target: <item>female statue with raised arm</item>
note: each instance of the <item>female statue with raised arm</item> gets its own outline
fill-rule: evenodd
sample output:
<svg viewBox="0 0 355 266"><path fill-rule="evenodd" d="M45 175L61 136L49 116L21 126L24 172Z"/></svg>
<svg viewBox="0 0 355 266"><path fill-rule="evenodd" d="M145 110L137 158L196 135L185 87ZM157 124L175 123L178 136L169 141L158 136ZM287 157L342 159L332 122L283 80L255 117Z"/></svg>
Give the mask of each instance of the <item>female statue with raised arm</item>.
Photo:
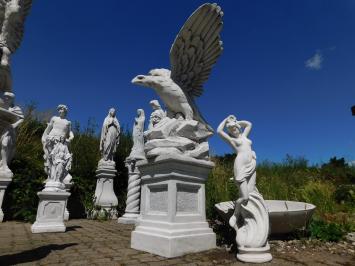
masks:
<svg viewBox="0 0 355 266"><path fill-rule="evenodd" d="M228 143L232 147L236 154L234 165L234 180L239 189L239 197L235 202L235 210L229 221L230 226L236 230L236 241L239 251L237 255L238 259L245 262L266 262L272 259L267 241L269 230L269 221L268 212L263 198L256 188L256 155L252 148L252 142L248 137L252 127L251 123L247 121L238 121L234 115L230 115L222 121L218 127L217 131L220 137ZM227 132L223 131L226 127Z"/></svg>
<svg viewBox="0 0 355 266"><path fill-rule="evenodd" d="M102 156L101 163L105 162L112 163L114 154L119 143L120 129L120 125L116 117L116 111L114 108L110 108L109 112L107 116L104 120L101 133L100 147L100 151Z"/></svg>
<svg viewBox="0 0 355 266"><path fill-rule="evenodd" d="M230 115L222 121L217 130L218 134L233 148L237 155L234 164L234 179L239 188L239 199L237 199L235 207L235 215L231 219L230 223L235 224L235 219L237 219L240 212L240 205L248 202L249 193L255 190L256 172L255 173L256 163L256 153L251 149L252 141L248 137L252 127L251 123L247 121L237 121L236 116ZM224 132L224 128L227 128L228 134Z"/></svg>

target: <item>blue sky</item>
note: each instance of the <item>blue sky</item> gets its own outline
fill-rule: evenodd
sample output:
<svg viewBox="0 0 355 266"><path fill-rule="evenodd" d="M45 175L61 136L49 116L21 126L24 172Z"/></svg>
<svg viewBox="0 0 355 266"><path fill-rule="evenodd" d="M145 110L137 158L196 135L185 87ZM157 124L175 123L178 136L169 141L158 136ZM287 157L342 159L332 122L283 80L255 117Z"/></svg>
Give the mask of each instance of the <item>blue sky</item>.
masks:
<svg viewBox="0 0 355 266"><path fill-rule="evenodd" d="M344 157L349 160L355 160L355 117L351 116L350 107L355 104L355 0L303 0L293 1L237 0L239 1L218 1L224 12L224 28L222 32L224 52L215 66L209 80L205 85L205 92L197 101L202 113L214 128L229 114L235 114L238 119L249 120L254 124L251 136L259 160L281 161L287 154L306 157L312 162L325 162L332 156ZM20 48L12 58L14 89L19 105L25 105L32 101L36 102L39 110L53 109L57 104L64 103L70 107L69 118L85 125L89 117L94 118L100 125L110 106L117 107L120 123L131 127L138 107L150 114L149 101L157 97L152 90L130 84L131 79L138 74L146 74L151 68L162 67L169 68L169 51L174 38L187 18L203 1L180 0L176 1L120 1L110 0L102 1L84 0L38 1L34 3L31 13L27 19L24 39ZM215 135L210 142L211 150L216 154L231 152L230 148Z"/></svg>

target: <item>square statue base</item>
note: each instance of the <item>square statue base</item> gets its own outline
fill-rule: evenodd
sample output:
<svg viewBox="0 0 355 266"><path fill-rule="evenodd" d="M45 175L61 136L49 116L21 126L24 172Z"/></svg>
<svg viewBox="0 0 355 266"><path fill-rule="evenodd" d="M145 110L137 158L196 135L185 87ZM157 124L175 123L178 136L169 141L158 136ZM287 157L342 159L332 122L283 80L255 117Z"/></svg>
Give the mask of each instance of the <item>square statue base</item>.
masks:
<svg viewBox="0 0 355 266"><path fill-rule="evenodd" d="M32 233L60 232L66 232L66 227L64 223L64 214L67 202L68 197L70 196L70 192L60 191L44 191L37 193L40 199L38 207L36 221L31 227Z"/></svg>
<svg viewBox="0 0 355 266"><path fill-rule="evenodd" d="M3 178L0 174L0 222L2 222L4 217L4 214L2 210L2 205L5 193L7 186L11 183L12 179L10 178Z"/></svg>
<svg viewBox="0 0 355 266"><path fill-rule="evenodd" d="M205 212L205 183L209 173L214 165L212 162L191 159L174 155L175 156L162 156L153 162L144 162L137 164L142 176L141 216L137 218L137 225L131 236L131 248L141 250L169 258L216 248L216 236L206 221Z"/></svg>

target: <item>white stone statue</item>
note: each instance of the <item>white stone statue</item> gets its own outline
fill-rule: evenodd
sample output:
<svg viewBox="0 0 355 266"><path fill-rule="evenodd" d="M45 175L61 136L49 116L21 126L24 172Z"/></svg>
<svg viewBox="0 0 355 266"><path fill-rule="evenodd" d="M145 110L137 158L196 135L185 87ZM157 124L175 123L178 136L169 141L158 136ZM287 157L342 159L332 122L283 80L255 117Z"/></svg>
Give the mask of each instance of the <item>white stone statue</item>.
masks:
<svg viewBox="0 0 355 266"><path fill-rule="evenodd" d="M71 160L72 156L69 151L68 145L74 137L74 135L71 129L71 122L66 119L68 109L66 105L59 104L57 108L59 115L52 117L45 130L42 136L42 141L44 153L45 164L45 171L48 176L45 191L50 191L65 190L65 186L64 182L71 182L71 177L68 172L71 166Z"/></svg>
<svg viewBox="0 0 355 266"><path fill-rule="evenodd" d="M1 133L1 151L0 172L0 176L5 177L12 178L14 173L9 169L8 165L11 161L14 155L15 149L16 136L16 132L18 127L23 121L23 115L22 111L20 107L14 105L14 99L15 95L10 92L5 92L3 95L3 103L4 103L3 107L10 112L17 116L16 121L5 126Z"/></svg>
<svg viewBox="0 0 355 266"><path fill-rule="evenodd" d="M59 232L65 232L66 228L64 221L65 217L67 219L69 215L66 208L68 199L71 194L67 191L70 187L72 178L69 172L71 168L72 159L72 155L69 150L68 146L74 137L74 135L71 129L71 122L66 119L68 109L66 105L60 104L57 108L59 115L52 117L45 130L42 136L42 141L44 153L45 164L45 171L48 176L45 187L42 191L37 193L39 200L36 219L35 223L31 227L32 233Z"/></svg>
<svg viewBox="0 0 355 266"><path fill-rule="evenodd" d="M110 218L115 219L117 218L117 214L116 207L118 204L118 200L114 192L113 185L113 180L117 173L115 166L114 157L117 147L119 143L120 131L120 125L116 116L116 111L114 108L110 108L107 116L104 120L101 133L100 150L101 154L101 158L98 164L98 168L96 172L97 182L95 191L95 195L94 204L102 209L97 212L93 213L94 216L99 215L103 212L108 213Z"/></svg>
<svg viewBox="0 0 355 266"><path fill-rule="evenodd" d="M195 103L195 98L201 95L203 83L207 80L213 66L222 52L222 44L220 40L223 13L218 5L206 3L199 7L187 20L178 34L170 51L171 71L166 69L152 69L148 75L138 75L131 82L135 84L153 88L163 102L161 106L157 100L150 101L152 110L148 129L144 132L145 140L144 150L147 160L138 161L136 167L139 171L141 184L140 211L135 230L131 233L131 247L140 250L166 257L174 257L196 252L212 249L216 247L216 235L206 222L205 207L205 182L214 165L209 159L209 151L208 138L213 134L213 130L202 117Z"/></svg>
<svg viewBox="0 0 355 266"><path fill-rule="evenodd" d="M149 124L148 129L149 130L151 129L165 117L166 117L166 113L162 108L158 100L151 100L150 102L151 108L152 106L153 111L150 116Z"/></svg>
<svg viewBox="0 0 355 266"><path fill-rule="evenodd" d="M132 136L133 138L133 146L130 154L126 159L125 163L128 170L128 179L127 196L125 212L123 216L118 219L118 222L128 224L134 224L136 221L140 213L140 202L141 178L139 170L136 165L137 161L144 160L146 159L144 149L144 132L145 114L143 109L137 109L137 116L134 123ZM160 106L158 102L156 102L152 101L154 106Z"/></svg>
<svg viewBox="0 0 355 266"><path fill-rule="evenodd" d="M16 51L20 45L23 37L25 20L31 8L32 4L32 0L0 0L0 23L1 27L0 38L0 91L12 91L12 84L10 66L10 55Z"/></svg>
<svg viewBox="0 0 355 266"><path fill-rule="evenodd" d="M110 108L109 112L107 116L104 120L101 133L100 148L100 150L102 158L99 163L114 163L113 158L115 152L119 143L120 131L120 125L116 117L116 111L114 108Z"/></svg>
<svg viewBox="0 0 355 266"><path fill-rule="evenodd" d="M167 109L167 116L171 121L167 123L167 127L171 128L172 124L176 126L164 138L171 137L168 141L157 141L146 143L154 145L147 149L148 154L152 149L156 150L147 155L148 158L153 158L158 156L165 152L173 152L197 159L206 159L206 153L208 154L207 138L212 135L213 130L202 117L195 102L195 98L201 96L203 92L203 84L208 78L213 65L215 64L223 49L219 34L222 28L222 19L223 13L220 7L215 4L209 4L207 3L198 8L189 18L182 27L175 40L170 51L170 55L171 71L166 69L154 69L149 72L149 75L138 75L132 81L132 83L143 86L153 88L160 97ZM163 138L152 136L158 134L152 134L150 140ZM211 134L206 134L207 130ZM150 126L147 130L151 130Z"/></svg>
<svg viewBox="0 0 355 266"><path fill-rule="evenodd" d="M145 159L144 144L144 133L145 113L143 109L138 109L137 112L137 116L134 123L132 135L133 141L133 146L130 153L129 157L126 159L131 160L140 160Z"/></svg>
<svg viewBox="0 0 355 266"><path fill-rule="evenodd" d="M252 142L248 137L252 127L251 123L247 121L238 121L234 115L230 115L222 121L218 127L217 131L220 137L230 145L236 153L234 165L234 180L239 189L239 197L235 202L235 209L233 214L229 221L230 226L234 228L236 232L236 241L238 248L237 258L242 261L247 262L264 262L269 261L273 258L269 252L269 246L267 240L269 233L269 220L268 211L264 200L262 196L258 191L256 187L256 155L252 148ZM227 128L227 133L223 130Z"/></svg>

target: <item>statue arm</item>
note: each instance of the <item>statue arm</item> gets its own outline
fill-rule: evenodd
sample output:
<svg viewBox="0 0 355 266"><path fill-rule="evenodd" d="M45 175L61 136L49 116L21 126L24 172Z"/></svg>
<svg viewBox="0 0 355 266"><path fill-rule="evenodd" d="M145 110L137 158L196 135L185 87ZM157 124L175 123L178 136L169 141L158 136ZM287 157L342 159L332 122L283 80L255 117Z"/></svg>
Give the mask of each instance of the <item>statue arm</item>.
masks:
<svg viewBox="0 0 355 266"><path fill-rule="evenodd" d="M74 133L73 133L71 128L71 124L69 121L69 129L68 127L69 133L69 137L67 141L70 142L74 139Z"/></svg>
<svg viewBox="0 0 355 266"><path fill-rule="evenodd" d="M25 120L22 118L20 119L16 122L12 124L13 129L15 129Z"/></svg>
<svg viewBox="0 0 355 266"><path fill-rule="evenodd" d="M228 119L228 117L224 119L219 125L217 129L217 132L220 137L233 147L234 147L232 139L224 130L226 123Z"/></svg>
<svg viewBox="0 0 355 266"><path fill-rule="evenodd" d="M242 127L244 127L243 134L245 137L249 137L248 136L252 128L252 123L248 121L244 121L244 120L242 121L238 121L238 124Z"/></svg>

